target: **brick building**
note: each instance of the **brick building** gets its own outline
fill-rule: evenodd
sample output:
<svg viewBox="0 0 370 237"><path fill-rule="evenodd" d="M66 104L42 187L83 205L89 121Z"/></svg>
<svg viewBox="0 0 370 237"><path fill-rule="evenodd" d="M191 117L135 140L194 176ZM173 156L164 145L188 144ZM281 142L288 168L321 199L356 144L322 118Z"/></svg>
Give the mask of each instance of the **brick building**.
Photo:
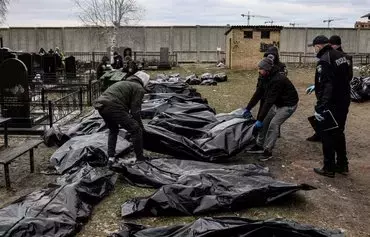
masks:
<svg viewBox="0 0 370 237"><path fill-rule="evenodd" d="M370 29L370 12L369 14L362 16L357 22L356 20L355 26L356 30L357 28L362 29Z"/></svg>
<svg viewBox="0 0 370 237"><path fill-rule="evenodd" d="M263 25L259 26L232 26L225 32L226 38L226 64L229 68L234 69L255 69L258 63L262 58L264 53L268 47L273 45L279 48L280 32L283 27L281 26L268 26Z"/></svg>

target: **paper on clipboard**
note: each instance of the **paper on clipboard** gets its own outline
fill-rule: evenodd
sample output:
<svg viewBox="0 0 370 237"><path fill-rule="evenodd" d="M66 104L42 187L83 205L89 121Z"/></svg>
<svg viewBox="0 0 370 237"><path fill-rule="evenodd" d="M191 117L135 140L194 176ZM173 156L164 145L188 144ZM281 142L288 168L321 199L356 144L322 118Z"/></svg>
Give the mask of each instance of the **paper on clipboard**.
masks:
<svg viewBox="0 0 370 237"><path fill-rule="evenodd" d="M317 121L315 117L313 116L309 117L308 119L311 125L317 133L318 132L323 132L333 130L338 128L339 127L337 122L335 118L330 110L327 110L323 112L322 116L324 117L324 121Z"/></svg>

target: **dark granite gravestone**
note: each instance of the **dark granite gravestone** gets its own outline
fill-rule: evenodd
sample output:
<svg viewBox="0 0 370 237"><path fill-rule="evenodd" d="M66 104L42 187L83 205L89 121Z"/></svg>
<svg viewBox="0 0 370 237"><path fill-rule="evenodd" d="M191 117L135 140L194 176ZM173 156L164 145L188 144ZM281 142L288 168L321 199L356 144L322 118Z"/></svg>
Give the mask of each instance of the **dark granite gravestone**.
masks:
<svg viewBox="0 0 370 237"><path fill-rule="evenodd" d="M76 77L76 61L74 56L70 56L65 59L65 70L67 79L75 79Z"/></svg>
<svg viewBox="0 0 370 237"><path fill-rule="evenodd" d="M127 47L128 48L124 48L123 51L123 58L127 57L125 56L130 56L128 57L132 58L132 49Z"/></svg>
<svg viewBox="0 0 370 237"><path fill-rule="evenodd" d="M27 68L28 74L30 77L33 73L33 68L32 55L28 53L26 53L18 55L18 59L23 62L26 66Z"/></svg>
<svg viewBox="0 0 370 237"><path fill-rule="evenodd" d="M158 67L158 69L171 69L171 66L169 62L169 48L165 47L161 47L160 50L160 61Z"/></svg>
<svg viewBox="0 0 370 237"><path fill-rule="evenodd" d="M49 80L55 80L56 78L56 56L53 54L46 54L42 56L42 60L44 73L44 80L48 81Z"/></svg>
<svg viewBox="0 0 370 237"><path fill-rule="evenodd" d="M55 55L56 67L58 69L63 68L62 59L60 55L58 54L53 54Z"/></svg>
<svg viewBox="0 0 370 237"><path fill-rule="evenodd" d="M38 54L33 53L32 56L32 61L33 65L32 66L34 74L41 74L43 73L43 69L42 64L43 66L42 60L42 56Z"/></svg>
<svg viewBox="0 0 370 237"><path fill-rule="evenodd" d="M1 78L0 82L1 106L1 113L3 117L8 117L12 118L11 124L8 125L11 127L32 127L32 120L30 117L29 90L28 89L28 74L26 65L21 61L17 59L6 59L0 66L0 72Z"/></svg>
<svg viewBox="0 0 370 237"><path fill-rule="evenodd" d="M7 59L14 58L16 58L16 55L10 52L9 51L9 50L5 48L1 48L0 51L0 64Z"/></svg>

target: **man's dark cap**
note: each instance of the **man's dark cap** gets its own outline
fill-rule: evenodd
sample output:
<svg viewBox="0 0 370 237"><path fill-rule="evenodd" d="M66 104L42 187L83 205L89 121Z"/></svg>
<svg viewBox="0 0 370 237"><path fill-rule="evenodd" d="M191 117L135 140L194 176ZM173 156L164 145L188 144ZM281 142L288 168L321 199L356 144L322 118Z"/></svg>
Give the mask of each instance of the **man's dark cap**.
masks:
<svg viewBox="0 0 370 237"><path fill-rule="evenodd" d="M313 40L312 44L307 45L310 46L312 46L320 44L325 44L329 43L329 39L326 36L322 35L318 35L320 36L316 36Z"/></svg>
<svg viewBox="0 0 370 237"><path fill-rule="evenodd" d="M329 42L330 44L335 45L339 45L343 44L341 42L341 37L337 35L334 35L330 37Z"/></svg>

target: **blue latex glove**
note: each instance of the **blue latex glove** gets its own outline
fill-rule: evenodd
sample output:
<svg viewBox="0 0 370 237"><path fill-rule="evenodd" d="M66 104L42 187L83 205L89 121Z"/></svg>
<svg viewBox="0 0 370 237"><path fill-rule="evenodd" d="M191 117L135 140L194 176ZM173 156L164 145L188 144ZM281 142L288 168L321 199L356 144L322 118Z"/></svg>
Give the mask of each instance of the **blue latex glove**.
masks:
<svg viewBox="0 0 370 237"><path fill-rule="evenodd" d="M263 124L263 122L257 120L255 123L255 128L259 129L262 128Z"/></svg>
<svg viewBox="0 0 370 237"><path fill-rule="evenodd" d="M309 86L306 90L306 94L312 94L313 91L314 93L315 89L315 85L313 85Z"/></svg>
<svg viewBox="0 0 370 237"><path fill-rule="evenodd" d="M243 118L248 118L252 117L252 115L250 111L251 110L245 109L243 113Z"/></svg>
<svg viewBox="0 0 370 237"><path fill-rule="evenodd" d="M325 120L325 118L320 114L315 111L314 115L317 121L321 122Z"/></svg>
<svg viewBox="0 0 370 237"><path fill-rule="evenodd" d="M256 136L257 136L259 132L263 125L263 124L262 122L257 120L254 125L252 132L253 135Z"/></svg>

